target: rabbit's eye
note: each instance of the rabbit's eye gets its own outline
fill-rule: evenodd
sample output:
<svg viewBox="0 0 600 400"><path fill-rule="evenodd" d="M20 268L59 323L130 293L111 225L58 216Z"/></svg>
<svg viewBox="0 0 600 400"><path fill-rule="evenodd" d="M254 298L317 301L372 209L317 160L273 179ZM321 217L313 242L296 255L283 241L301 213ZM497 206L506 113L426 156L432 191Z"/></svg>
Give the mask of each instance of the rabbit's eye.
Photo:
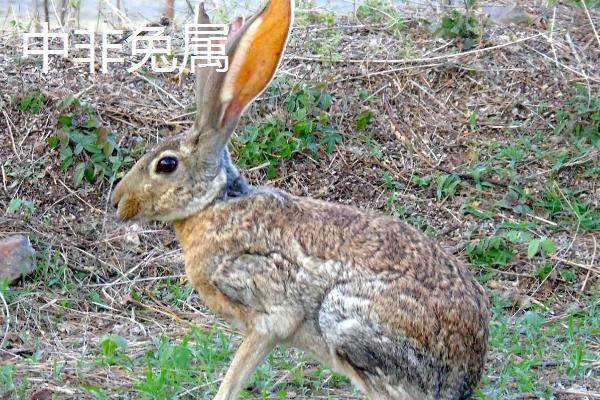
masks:
<svg viewBox="0 0 600 400"><path fill-rule="evenodd" d="M162 157L158 162L156 166L156 172L159 173L170 173L174 172L177 168L178 162L176 158L172 157Z"/></svg>

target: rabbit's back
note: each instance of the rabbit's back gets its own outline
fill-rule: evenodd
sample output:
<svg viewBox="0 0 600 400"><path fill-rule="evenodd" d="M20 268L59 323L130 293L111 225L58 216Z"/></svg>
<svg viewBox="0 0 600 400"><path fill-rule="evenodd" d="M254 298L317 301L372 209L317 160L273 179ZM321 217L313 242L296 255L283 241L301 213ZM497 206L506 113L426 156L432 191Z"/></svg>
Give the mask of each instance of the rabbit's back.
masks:
<svg viewBox="0 0 600 400"><path fill-rule="evenodd" d="M291 196L277 191L259 189L250 195L215 205L189 220L177 222L176 227L184 248L188 274L211 308L241 325L264 323L267 329L278 330L287 342L307 350L351 376L368 392L385 393L392 398L402 398L402 393L408 393L416 398L465 399L478 382L483 366L487 337L488 304L485 293L466 267L414 228L390 217L370 214L351 207Z"/></svg>

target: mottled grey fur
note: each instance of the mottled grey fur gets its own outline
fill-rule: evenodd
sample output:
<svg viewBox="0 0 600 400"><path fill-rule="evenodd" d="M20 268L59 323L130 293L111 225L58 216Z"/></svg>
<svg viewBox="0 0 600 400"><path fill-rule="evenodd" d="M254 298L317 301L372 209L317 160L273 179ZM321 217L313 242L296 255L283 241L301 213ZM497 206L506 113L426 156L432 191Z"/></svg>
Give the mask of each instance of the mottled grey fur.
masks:
<svg viewBox="0 0 600 400"><path fill-rule="evenodd" d="M227 147L225 147L222 153L221 160L221 166L225 171L227 179L227 183L223 193L225 197L222 199L229 198L233 198L242 196L248 194L252 189L251 185L249 185L245 177L239 173L238 169L232 161L230 154Z"/></svg>

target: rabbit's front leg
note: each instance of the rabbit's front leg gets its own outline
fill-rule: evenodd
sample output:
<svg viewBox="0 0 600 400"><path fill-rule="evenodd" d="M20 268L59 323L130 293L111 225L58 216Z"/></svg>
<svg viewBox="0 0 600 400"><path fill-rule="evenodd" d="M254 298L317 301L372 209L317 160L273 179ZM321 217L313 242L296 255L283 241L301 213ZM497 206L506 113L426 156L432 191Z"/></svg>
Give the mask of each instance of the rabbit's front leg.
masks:
<svg viewBox="0 0 600 400"><path fill-rule="evenodd" d="M228 370L216 396L214 400L236 400L246 384L256 369L274 347L276 343L275 339L264 335L255 331L249 331L244 339L233 360Z"/></svg>
<svg viewBox="0 0 600 400"><path fill-rule="evenodd" d="M244 332L246 336L237 352L215 399L220 400L233 400L238 398L240 392L254 371L276 344L282 343L293 336L306 316L296 291L291 289L295 286L294 267L277 253L273 252L267 255L246 254L223 257L211 276L213 286L222 293L225 300L244 307Z"/></svg>

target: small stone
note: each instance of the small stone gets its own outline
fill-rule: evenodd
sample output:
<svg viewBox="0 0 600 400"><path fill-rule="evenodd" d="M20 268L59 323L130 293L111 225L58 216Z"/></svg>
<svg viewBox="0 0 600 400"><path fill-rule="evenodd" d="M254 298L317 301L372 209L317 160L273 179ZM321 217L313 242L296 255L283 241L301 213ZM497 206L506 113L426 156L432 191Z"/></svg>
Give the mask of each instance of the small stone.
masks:
<svg viewBox="0 0 600 400"><path fill-rule="evenodd" d="M495 23L504 25L517 24L523 24L528 25L534 20L534 16L530 14L523 8L517 5L505 5L503 6L484 6L484 11L488 16L490 21Z"/></svg>
<svg viewBox="0 0 600 400"><path fill-rule="evenodd" d="M140 238L138 233L143 229L138 225L134 223L135 224L130 224L126 229L128 230L127 231L124 237L124 242L127 244L136 248L140 246L141 242Z"/></svg>
<svg viewBox="0 0 600 400"><path fill-rule="evenodd" d="M576 302L570 302L566 307L565 312L570 315L575 314L581 313L582 312L582 308L580 304Z"/></svg>
<svg viewBox="0 0 600 400"><path fill-rule="evenodd" d="M44 388L32 394L30 398L32 400L49 400L53 398L53 392L48 389Z"/></svg>
<svg viewBox="0 0 600 400"><path fill-rule="evenodd" d="M32 272L35 266L35 251L32 247L27 237L23 235L16 235L0 240L0 282L3 282L5 278L8 278L9 283L13 282L20 277L28 274Z"/></svg>

